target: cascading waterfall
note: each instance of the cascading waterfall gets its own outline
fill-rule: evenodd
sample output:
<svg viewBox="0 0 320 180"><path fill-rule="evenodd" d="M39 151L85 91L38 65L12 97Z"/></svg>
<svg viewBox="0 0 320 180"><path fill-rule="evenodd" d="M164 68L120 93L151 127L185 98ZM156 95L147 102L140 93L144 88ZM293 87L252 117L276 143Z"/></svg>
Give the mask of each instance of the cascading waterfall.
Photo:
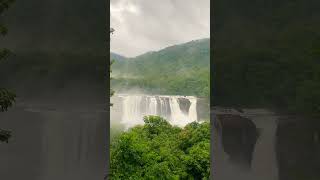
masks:
<svg viewBox="0 0 320 180"><path fill-rule="evenodd" d="M146 103L148 107L146 107L147 111L147 113L145 114L149 115L147 114L154 115L158 115L157 110L157 99L154 97L150 97L149 99L148 97L149 103Z"/></svg>
<svg viewBox="0 0 320 180"><path fill-rule="evenodd" d="M257 128L261 129L260 136L255 146L255 149L253 153L252 166L252 173L254 177L259 177L260 180L278 180L278 169L276 155L275 143L276 135L277 122L277 117L273 115L268 115L264 116L262 115L260 116L251 116L252 121L256 124Z"/></svg>
<svg viewBox="0 0 320 180"><path fill-rule="evenodd" d="M18 104L7 113L0 114L0 119L3 124L8 126L14 132L14 136L11 142L6 146L1 146L0 151L0 157L1 161L0 168L1 179L8 180L14 179L41 180L74 180L103 179L106 166L106 158L107 154L105 150L107 139L105 127L106 127L106 119L108 112L103 110L105 104L90 107L86 106L76 106L68 108L62 108L58 105L36 104ZM27 120L24 123L21 119Z"/></svg>
<svg viewBox="0 0 320 180"><path fill-rule="evenodd" d="M170 103L171 117L170 122L175 125L182 126L184 126L182 125L186 123L183 121L189 121L187 122L191 121L187 118L189 118L188 115L187 115L183 113L182 112L180 108L180 106L178 102L177 98L173 97L174 98L170 98Z"/></svg>
<svg viewBox="0 0 320 180"><path fill-rule="evenodd" d="M127 96L123 97L123 108L122 123L129 127L134 126L134 125L143 123L143 119L141 117L141 108L142 110L141 104L142 96ZM130 120L131 118L131 122Z"/></svg>
<svg viewBox="0 0 320 180"><path fill-rule="evenodd" d="M189 98L189 99L191 103L189 111L189 116L191 119L192 120L197 120L197 99L193 97L191 98Z"/></svg>
<svg viewBox="0 0 320 180"><path fill-rule="evenodd" d="M157 115L162 117L168 120L172 125L176 125L182 127L189 123L193 122L198 120L197 115L197 98L192 96L171 96L153 95L155 96L147 95L131 95L119 94L118 97L122 98L122 114L121 123L125 125L127 129L136 125L143 124L143 117L149 115Z"/></svg>

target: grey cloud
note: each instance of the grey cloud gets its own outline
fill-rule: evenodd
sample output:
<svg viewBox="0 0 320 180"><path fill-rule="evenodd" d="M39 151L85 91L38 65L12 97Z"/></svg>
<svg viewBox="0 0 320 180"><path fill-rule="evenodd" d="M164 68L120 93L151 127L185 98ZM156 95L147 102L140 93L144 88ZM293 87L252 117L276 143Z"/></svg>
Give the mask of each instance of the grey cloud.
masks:
<svg viewBox="0 0 320 180"><path fill-rule="evenodd" d="M110 19L112 27L116 29L115 33L111 38L111 51L130 57L154 50L158 50L171 45L182 43L196 39L207 38L210 36L210 0L163 0L159 1L155 0L111 0L111 15Z"/></svg>

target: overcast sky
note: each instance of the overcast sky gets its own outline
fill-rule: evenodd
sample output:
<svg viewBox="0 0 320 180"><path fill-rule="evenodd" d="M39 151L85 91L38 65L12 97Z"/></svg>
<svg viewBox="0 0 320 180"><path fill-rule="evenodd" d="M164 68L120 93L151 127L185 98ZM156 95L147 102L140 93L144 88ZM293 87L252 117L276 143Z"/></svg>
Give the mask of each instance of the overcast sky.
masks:
<svg viewBox="0 0 320 180"><path fill-rule="evenodd" d="M192 40L210 37L210 0L111 0L110 9L111 14L110 19L111 27L115 29L115 33L111 37L111 51L128 57L133 57L149 51L155 51L176 44L187 42Z"/></svg>

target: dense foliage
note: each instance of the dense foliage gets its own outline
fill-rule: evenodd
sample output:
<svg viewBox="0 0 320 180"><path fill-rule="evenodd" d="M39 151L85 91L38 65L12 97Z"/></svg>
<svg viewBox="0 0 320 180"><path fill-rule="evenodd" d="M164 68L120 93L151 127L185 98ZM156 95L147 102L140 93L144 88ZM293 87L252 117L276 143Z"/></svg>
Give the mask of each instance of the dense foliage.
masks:
<svg viewBox="0 0 320 180"><path fill-rule="evenodd" d="M112 86L118 91L125 91L129 89L139 89L147 92L156 94L189 95L193 95L201 97L209 97L210 87L209 75L210 73L210 55L209 53L210 49L210 39L199 40L193 41L183 44L172 46L156 52L151 52L132 58L125 58L119 55L113 54L114 59L116 60L113 66L114 79L112 82Z"/></svg>
<svg viewBox="0 0 320 180"><path fill-rule="evenodd" d="M3 111L7 111L8 108L12 106L15 100L16 95L8 90L2 87L0 87L0 112ZM14 0L0 0L0 14L3 14L5 10L7 10L13 1ZM0 128L0 142L3 141L9 142L8 141L8 140L11 136L11 132L10 131L2 130ZM1 61L7 58L10 53L11 52L7 49L3 48L4 49L0 49L0 61ZM2 35L6 35L7 33L7 29L3 24L3 22L1 22L0 25L0 34Z"/></svg>
<svg viewBox="0 0 320 180"><path fill-rule="evenodd" d="M44 52L40 52L36 53L22 53L16 54L10 58L10 61L6 61L1 64L4 66L0 66L0 83L6 85L6 87L14 88L21 99L31 99L35 97L39 100L39 97L48 95L47 100L51 97L58 95L58 93L66 88L75 88L77 84L83 85L82 89L89 89L96 93L100 93L97 97L97 99L102 92L105 93L105 89L106 61L105 56L94 55L90 54L80 54L62 53L52 54ZM76 90L74 93L80 93L85 91ZM10 74L10 80L6 75ZM82 82L78 80L82 78Z"/></svg>
<svg viewBox="0 0 320 180"><path fill-rule="evenodd" d="M320 109L320 27L317 21L320 17L320 12L315 8L320 6L319 1L288 0L282 1L245 1L228 0L215 2L215 40L214 69L211 80L214 90L211 103L215 105L250 106L267 106L292 112L296 112L311 115L320 115Z"/></svg>
<svg viewBox="0 0 320 180"><path fill-rule="evenodd" d="M17 54L21 52L42 52L55 53L63 51L69 53L92 53L98 55L105 55L106 49L106 10L105 6L108 1L95 1L79 0L75 1L55 0L34 0L30 1L16 0L16 2L8 12L7 16L4 20L7 26L12 32L8 34L8 37L1 42L4 43ZM10 0L2 0L5 1L12 1Z"/></svg>
<svg viewBox="0 0 320 180"><path fill-rule="evenodd" d="M210 128L208 122L201 123L193 122L182 129L178 127L171 126L165 119L157 116L149 116L144 118L145 125L141 126L137 126L122 133L117 137L115 137L111 145L111 179L133 179L131 180L150 179L158 180L165 179L209 179L210 171Z"/></svg>
<svg viewBox="0 0 320 180"><path fill-rule="evenodd" d="M109 73L108 71L110 79L111 82L112 78L110 75L112 72L111 67L114 61L115 60L110 59ZM108 83L109 88L110 92L110 97L114 95L114 90L110 88L110 84ZM114 33L115 30L112 28L110 28L110 35ZM110 107L111 106L114 104L110 103ZM109 40L110 42L110 37Z"/></svg>

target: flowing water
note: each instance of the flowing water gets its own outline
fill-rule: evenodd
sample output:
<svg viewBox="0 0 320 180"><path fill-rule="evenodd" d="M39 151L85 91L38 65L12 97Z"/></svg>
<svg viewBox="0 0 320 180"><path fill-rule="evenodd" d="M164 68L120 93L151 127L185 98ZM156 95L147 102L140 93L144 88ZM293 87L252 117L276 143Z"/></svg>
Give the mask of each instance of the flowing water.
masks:
<svg viewBox="0 0 320 180"><path fill-rule="evenodd" d="M13 180L17 179L38 180L74 180L103 179L106 165L106 122L107 113L101 105L86 107L78 107L75 105L71 108L63 108L57 105L29 104L17 105L6 112L0 114L1 128L12 131L13 137L10 139L8 144L0 144L0 175L1 179Z"/></svg>
<svg viewBox="0 0 320 180"><path fill-rule="evenodd" d="M253 155L252 164L251 162L252 176L255 177L259 177L260 180L278 180L278 169L276 151L276 139L277 121L277 117L273 114L269 112L261 112L257 115L247 115L255 124L258 129L260 129L259 137L256 143Z"/></svg>
<svg viewBox="0 0 320 180"><path fill-rule="evenodd" d="M196 97L192 96L176 96L154 95L135 95L123 94L119 94L115 96L119 99L113 104L116 106L111 108L111 114L115 114L117 110L119 115L118 118L123 125L127 128L132 127L136 125L143 124L143 117L149 115L157 115L162 117L168 120L172 125L176 125L182 127L189 123L199 120L198 116L197 107L198 101Z"/></svg>

